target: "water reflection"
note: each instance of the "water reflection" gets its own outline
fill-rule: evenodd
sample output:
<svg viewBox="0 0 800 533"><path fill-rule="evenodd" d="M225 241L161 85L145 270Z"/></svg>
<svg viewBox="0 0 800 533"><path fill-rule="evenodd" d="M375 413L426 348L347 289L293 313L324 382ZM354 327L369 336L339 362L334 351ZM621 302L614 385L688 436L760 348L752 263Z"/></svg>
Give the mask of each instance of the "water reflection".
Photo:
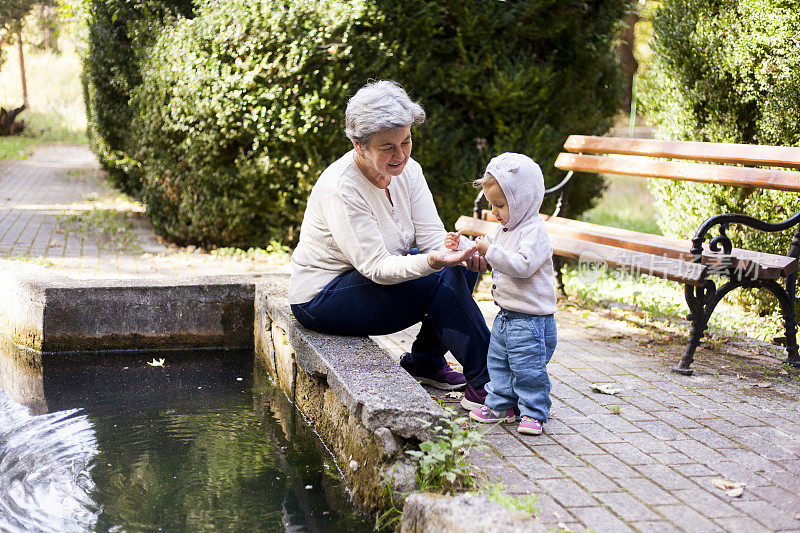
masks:
<svg viewBox="0 0 800 533"><path fill-rule="evenodd" d="M46 404L52 413L35 416L3 394L0 404L0 530L79 531L192 531L211 528L232 531L369 531L370 522L353 511L340 474L328 452L288 400L251 366L252 353L211 352L202 354L158 354L166 359L164 368L146 365L152 357L128 356L101 361L85 360L77 367L74 360L43 358L43 389Z"/></svg>
<svg viewBox="0 0 800 533"><path fill-rule="evenodd" d="M86 416L71 410L32 417L27 408L12 401L4 391L0 389L0 531L85 531L94 529L100 512L91 495L96 488L91 476L92 462L99 451L92 425Z"/></svg>

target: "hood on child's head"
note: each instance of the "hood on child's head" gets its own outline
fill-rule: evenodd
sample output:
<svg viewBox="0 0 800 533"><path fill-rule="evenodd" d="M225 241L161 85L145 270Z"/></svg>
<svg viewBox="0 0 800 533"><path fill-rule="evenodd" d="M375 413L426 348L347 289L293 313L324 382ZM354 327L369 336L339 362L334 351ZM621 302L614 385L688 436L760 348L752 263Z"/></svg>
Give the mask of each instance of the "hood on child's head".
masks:
<svg viewBox="0 0 800 533"><path fill-rule="evenodd" d="M544 181L540 167L529 157L523 154L506 152L493 158L488 164L485 174L491 174L497 181L502 189L508 203L509 211L509 222L504 226L510 230L517 226L521 221L537 217L542 203L544 192Z"/></svg>

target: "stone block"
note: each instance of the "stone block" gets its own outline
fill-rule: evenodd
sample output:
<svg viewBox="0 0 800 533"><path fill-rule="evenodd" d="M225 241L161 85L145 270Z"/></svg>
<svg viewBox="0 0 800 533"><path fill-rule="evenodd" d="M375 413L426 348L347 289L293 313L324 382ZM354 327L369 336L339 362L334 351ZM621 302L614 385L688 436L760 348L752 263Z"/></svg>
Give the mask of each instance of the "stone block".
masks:
<svg viewBox="0 0 800 533"><path fill-rule="evenodd" d="M273 323L271 330L271 336L274 350L276 382L287 394L294 401L295 396L295 386L297 370L294 350L284 330Z"/></svg>
<svg viewBox="0 0 800 533"><path fill-rule="evenodd" d="M276 328L282 330L295 355L294 360L299 369L311 376L323 379L353 416L357 417L367 429L373 432L382 427L388 428L397 437L427 440L430 435L423 421L436 422L445 412L436 404L422 387L402 369L388 354L369 338L326 335L311 331L301 326L292 315L286 296L288 277L276 275L261 280L256 291L266 299L266 309L272 324L273 342L276 347L276 367L281 368L280 342L275 337Z"/></svg>
<svg viewBox="0 0 800 533"><path fill-rule="evenodd" d="M473 494L462 494L455 497L426 493L416 493L408 496L405 501L400 530L403 533L464 533L468 532L485 533L547 533L549 528L521 511L510 511L501 505L490 501L484 497Z"/></svg>

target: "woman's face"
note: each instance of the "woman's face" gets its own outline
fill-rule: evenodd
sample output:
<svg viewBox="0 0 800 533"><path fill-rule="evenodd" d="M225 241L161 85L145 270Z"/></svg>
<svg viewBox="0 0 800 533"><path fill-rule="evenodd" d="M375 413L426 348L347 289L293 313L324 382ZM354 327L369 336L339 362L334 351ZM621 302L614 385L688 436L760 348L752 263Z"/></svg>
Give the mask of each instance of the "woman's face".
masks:
<svg viewBox="0 0 800 533"><path fill-rule="evenodd" d="M400 175L409 159L412 147L410 127L383 130L375 134L366 146L356 142L354 144L356 151L356 162L367 179L379 188L387 188L391 182L392 177Z"/></svg>

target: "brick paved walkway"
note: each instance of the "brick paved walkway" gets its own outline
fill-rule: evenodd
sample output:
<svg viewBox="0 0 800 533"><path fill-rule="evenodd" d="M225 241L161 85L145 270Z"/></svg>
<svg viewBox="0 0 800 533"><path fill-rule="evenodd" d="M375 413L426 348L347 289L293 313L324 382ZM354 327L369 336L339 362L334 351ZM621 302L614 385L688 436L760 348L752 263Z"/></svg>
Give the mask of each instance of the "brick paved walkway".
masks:
<svg viewBox="0 0 800 533"><path fill-rule="evenodd" d="M286 271L285 264L266 263L258 258L245 260L233 257L218 257L192 248L182 248L162 243L156 238L152 226L142 213L143 208L105 185L97 160L88 147L51 145L39 148L29 159L0 161L0 259L33 261L76 277L108 278L157 277L194 274L198 275L219 273L220 267L231 273L242 273L254 271ZM69 223L69 215L81 215L86 219L92 214L114 214L112 229L125 225L131 226L125 233L129 240L124 246L109 241L93 222Z"/></svg>
<svg viewBox="0 0 800 533"><path fill-rule="evenodd" d="M541 437L521 437L512 425L492 427L487 431L488 449L474 454L473 461L490 479L501 481L512 494L537 493L542 521L555 527L602 532L649 531L800 531L800 371L782 369L770 354L773 348L750 341L736 348L730 341L698 351L695 376L683 377L669 373L685 338L603 312L585 311L563 302L558 313L559 346L549 368L553 383L553 416ZM0 162L0 259L34 258L60 272L80 277L141 277L285 270L285 265L227 259L159 243L137 206L115 200L116 194L104 186L95 160L86 148L44 147L28 160ZM136 250L121 250L99 243L95 233L74 231L57 220L68 212L115 208L124 220L133 220ZM376 339L397 357L411 345L416 327L394 335ZM710 483L715 477L746 484L742 496L733 498ZM591 392L590 383L615 382L625 390L614 396ZM495 312L492 302L480 302L489 324ZM454 406L458 399L443 398Z"/></svg>
<svg viewBox="0 0 800 533"><path fill-rule="evenodd" d="M587 528L598 532L655 531L800 531L800 371L783 369L773 358L759 354L774 351L769 347L750 342L751 358L738 349L730 361L723 356L726 347L698 352L695 375L687 378L670 372L684 341L615 318L561 304L558 314L559 345L548 368L552 379L553 416L541 437L519 436L514 423L490 428L486 434L489 450L474 453L473 463L492 480L502 482L511 494L539 494L540 519L548 525L581 531ZM398 358L412 344L417 327L376 340ZM731 497L710 482L717 477L746 485L741 497ZM591 383L615 383L625 390L614 396L592 392ZM479 302L490 324L496 311L492 302ZM429 388L430 392L459 409L457 401ZM704 364L712 359L721 365L717 368Z"/></svg>

